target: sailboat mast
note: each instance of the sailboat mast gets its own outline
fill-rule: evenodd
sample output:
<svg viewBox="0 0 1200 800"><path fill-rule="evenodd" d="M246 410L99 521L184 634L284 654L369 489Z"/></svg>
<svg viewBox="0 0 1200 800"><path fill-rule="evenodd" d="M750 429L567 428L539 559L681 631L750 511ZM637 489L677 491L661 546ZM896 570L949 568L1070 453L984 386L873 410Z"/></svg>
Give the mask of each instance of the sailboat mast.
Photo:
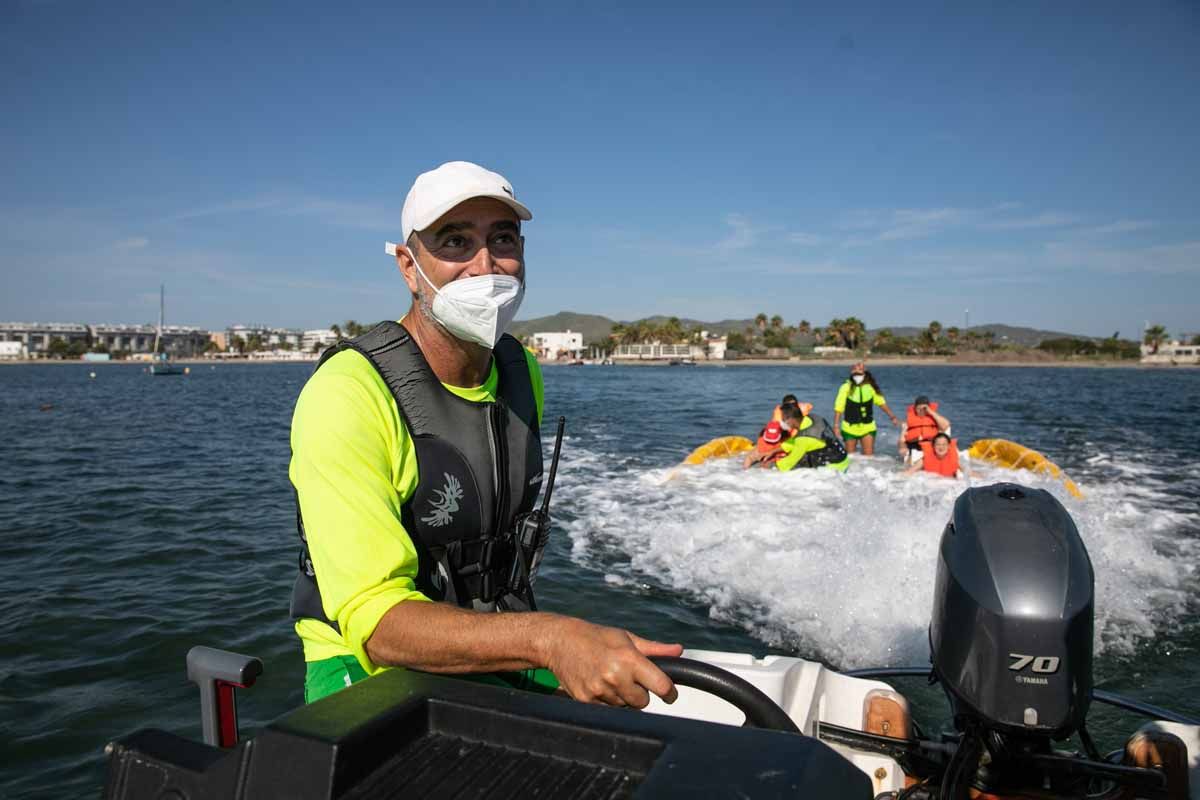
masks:
<svg viewBox="0 0 1200 800"><path fill-rule="evenodd" d="M165 284L160 284L160 312L156 334L154 349L155 354L159 353L160 340L161 342L164 314Z"/></svg>

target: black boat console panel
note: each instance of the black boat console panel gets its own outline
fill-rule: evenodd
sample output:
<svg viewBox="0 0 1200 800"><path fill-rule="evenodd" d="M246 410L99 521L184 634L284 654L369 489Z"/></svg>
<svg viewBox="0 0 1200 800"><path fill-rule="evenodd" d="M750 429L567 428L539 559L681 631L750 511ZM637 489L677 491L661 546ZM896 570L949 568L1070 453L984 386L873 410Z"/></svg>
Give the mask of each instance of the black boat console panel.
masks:
<svg viewBox="0 0 1200 800"><path fill-rule="evenodd" d="M286 715L232 749L222 750L155 730L140 731L109 745L108 800L193 800L212 798L303 800L374 800L378 798L666 798L680 797L839 798L870 800L870 779L826 745L807 736L735 727L595 706L410 671L394 669Z"/></svg>

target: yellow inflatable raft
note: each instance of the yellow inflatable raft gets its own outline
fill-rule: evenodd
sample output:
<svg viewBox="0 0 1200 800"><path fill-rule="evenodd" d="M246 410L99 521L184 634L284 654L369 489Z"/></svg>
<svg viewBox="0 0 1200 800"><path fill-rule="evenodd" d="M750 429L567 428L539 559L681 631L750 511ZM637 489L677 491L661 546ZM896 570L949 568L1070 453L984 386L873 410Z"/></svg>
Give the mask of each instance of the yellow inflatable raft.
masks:
<svg viewBox="0 0 1200 800"><path fill-rule="evenodd" d="M1060 480L1071 495L1079 499L1083 496L1077 485L1055 464L1038 452L1014 442L1002 439L985 439L975 441L968 450L970 458L1013 470L1027 470Z"/></svg>
<svg viewBox="0 0 1200 800"><path fill-rule="evenodd" d="M724 436L712 440L697 448L689 454L683 463L694 465L701 464L711 459L729 457L753 449L754 443L742 436Z"/></svg>

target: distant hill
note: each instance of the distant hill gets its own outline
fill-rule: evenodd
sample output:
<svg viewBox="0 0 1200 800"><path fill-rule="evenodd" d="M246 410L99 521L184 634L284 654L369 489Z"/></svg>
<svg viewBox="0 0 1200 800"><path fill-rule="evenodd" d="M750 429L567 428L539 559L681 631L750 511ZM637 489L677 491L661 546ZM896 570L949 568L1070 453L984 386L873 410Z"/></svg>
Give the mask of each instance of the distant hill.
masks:
<svg viewBox="0 0 1200 800"><path fill-rule="evenodd" d="M527 320L516 320L507 331L517 338L522 339L537 332L574 331L582 333L585 345L599 342L608 338L615 321L599 315L582 314L567 311L563 311L553 315Z"/></svg>
<svg viewBox="0 0 1200 800"><path fill-rule="evenodd" d="M509 327L509 332L520 339L537 332L562 331L577 331L582 333L585 345L600 342L607 339L617 321L603 316L564 311L553 315L527 320L517 320ZM716 322L708 322L685 318L679 319L685 329L699 327L717 335L743 330L754 325L754 319L724 320ZM665 315L655 315L644 320L653 324L664 324L670 317Z"/></svg>
<svg viewBox="0 0 1200 800"><path fill-rule="evenodd" d="M1060 338L1072 338L1090 340L1096 338L1081 335L1000 324L984 324L970 327L968 330L983 334L993 333L995 344L1011 344L1027 347L1035 347L1044 340ZM918 335L925 330L926 326L881 326L867 330L868 337L873 338L880 330L889 329L894 336L910 338ZM943 331L949 326L944 324Z"/></svg>
<svg viewBox="0 0 1200 800"><path fill-rule="evenodd" d="M527 320L514 321L508 332L521 339L536 332L572 330L582 332L585 344L597 343L607 339L616 321L604 316L563 311L553 315ZM969 330L981 333L993 332L996 344L1011 344L1027 347L1035 347L1044 340L1058 338L1097 339L1088 336L1000 324L973 325ZM684 328L698 327L716 334L739 332L754 325L754 319L728 319L712 322L679 318ZM908 326L899 325L874 327L867 331L869 338L887 328L896 337L914 337L924 330L925 326ZM657 315L644 320L654 324L664 324L670 317L663 315ZM797 344L811 344L811 337L794 337ZM816 323L818 328L824 324Z"/></svg>
<svg viewBox="0 0 1200 800"><path fill-rule="evenodd" d="M747 327L754 327L754 319L727 319L714 322L709 322L685 318L680 318L681 325L686 329L697 327L715 334L723 334L742 331ZM663 315L655 315L644 320L656 325L665 323L670 317Z"/></svg>

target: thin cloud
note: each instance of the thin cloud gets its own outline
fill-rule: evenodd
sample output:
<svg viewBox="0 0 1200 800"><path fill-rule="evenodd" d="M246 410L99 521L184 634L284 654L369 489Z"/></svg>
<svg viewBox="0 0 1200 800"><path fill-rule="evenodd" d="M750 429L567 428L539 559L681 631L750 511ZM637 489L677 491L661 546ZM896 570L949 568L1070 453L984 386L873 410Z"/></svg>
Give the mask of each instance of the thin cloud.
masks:
<svg viewBox="0 0 1200 800"><path fill-rule="evenodd" d="M743 251L749 249L754 245L761 230L755 227L746 215L736 213L726 214L724 221L731 230L729 234L714 245L716 249L727 252Z"/></svg>
<svg viewBox="0 0 1200 800"><path fill-rule="evenodd" d="M931 238L949 231L970 228L987 231L1033 230L1066 227L1080 222L1083 218L1077 214L1061 212L1046 212L1029 216L1011 216L1023 206L1013 202L1005 202L990 207L980 208L946 207L920 208L905 208L886 210L860 210L846 215L835 224L836 228L854 233L841 241L844 246L858 247L881 243Z"/></svg>
<svg viewBox="0 0 1200 800"><path fill-rule="evenodd" d="M1136 232L1157 227L1158 223L1151 220L1121 220L1109 224L1081 229L1077 232L1084 235L1094 235L1098 236L1109 235L1117 235Z"/></svg>
<svg viewBox="0 0 1200 800"><path fill-rule="evenodd" d="M140 236L138 237L132 237L119 240L113 243L113 248L120 251L140 250L146 248L150 243L149 238Z"/></svg>
<svg viewBox="0 0 1200 800"><path fill-rule="evenodd" d="M1018 230L1048 228L1069 226L1080 222L1080 217L1074 214L1055 212L1046 212L1030 217L983 222L978 227L984 230L1000 231L1007 230Z"/></svg>
<svg viewBox="0 0 1200 800"><path fill-rule="evenodd" d="M860 210L844 216L835 226L841 230L861 232L845 239L842 244L849 246L861 246L874 243L916 239L929 237L950 228L964 224L975 212L969 209L950 207L924 209L908 208L888 210Z"/></svg>
<svg viewBox="0 0 1200 800"><path fill-rule="evenodd" d="M222 203L194 208L165 217L160 221L170 223L194 220L208 217L270 210L279 206L280 200L264 197L232 200Z"/></svg>
<svg viewBox="0 0 1200 800"><path fill-rule="evenodd" d="M1162 274L1179 275L1183 274L1200 275L1200 241L1187 241L1177 243L1161 244L1135 248L1086 248L1070 242L1053 242L1046 245L1045 252L1048 264L1065 269L1080 269L1115 274Z"/></svg>
<svg viewBox="0 0 1200 800"><path fill-rule="evenodd" d="M852 266L830 260L813 262L791 262L787 261L767 262L747 265L745 269L749 272L773 276L795 276L799 275L820 276L839 276L855 274L860 274L867 271L860 267Z"/></svg>
<svg viewBox="0 0 1200 800"><path fill-rule="evenodd" d="M794 232L788 235L788 240L794 244L805 246L813 246L821 244L826 241L825 237L807 232Z"/></svg>
<svg viewBox="0 0 1200 800"><path fill-rule="evenodd" d="M279 216L312 218L332 226L387 232L399 229L399 214L382 208L363 203L330 199L314 196L282 193L235 199L222 203L186 210L163 218L162 222L175 223L231 214L265 214Z"/></svg>

